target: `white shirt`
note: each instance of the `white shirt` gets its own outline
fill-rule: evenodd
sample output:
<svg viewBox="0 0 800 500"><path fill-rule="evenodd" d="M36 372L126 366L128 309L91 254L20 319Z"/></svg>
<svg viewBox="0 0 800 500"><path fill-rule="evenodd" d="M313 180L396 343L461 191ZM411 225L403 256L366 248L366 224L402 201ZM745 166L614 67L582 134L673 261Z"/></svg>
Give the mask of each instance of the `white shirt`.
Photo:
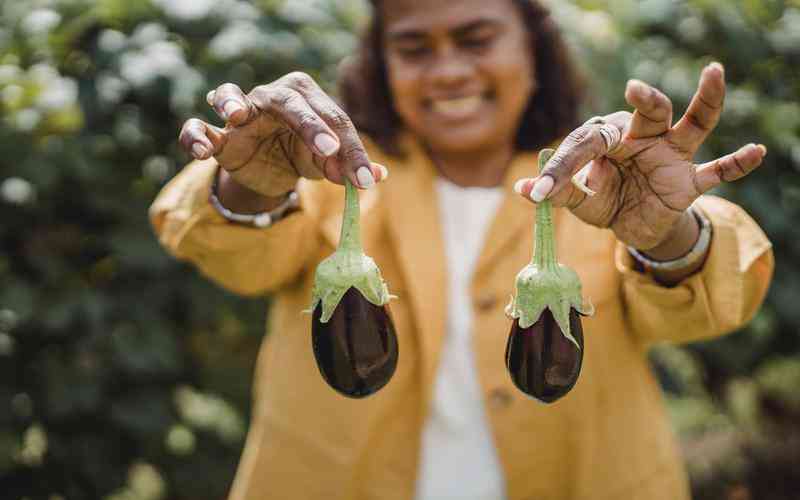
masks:
<svg viewBox="0 0 800 500"><path fill-rule="evenodd" d="M448 281L446 334L441 353L429 415L423 430L421 458L416 490L416 500L501 500L505 498L504 480L484 408L482 391L478 381L472 339L473 315L470 286L475 265L482 248L485 235L503 197L503 188L462 188L439 177L436 184L442 222Z"/></svg>

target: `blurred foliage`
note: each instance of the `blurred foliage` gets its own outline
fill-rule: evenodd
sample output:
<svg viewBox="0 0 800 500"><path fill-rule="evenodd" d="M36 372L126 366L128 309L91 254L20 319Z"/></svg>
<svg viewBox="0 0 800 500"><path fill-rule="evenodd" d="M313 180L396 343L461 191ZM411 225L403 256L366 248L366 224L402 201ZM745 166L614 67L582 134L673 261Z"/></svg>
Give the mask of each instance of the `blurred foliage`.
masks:
<svg viewBox="0 0 800 500"><path fill-rule="evenodd" d="M355 47L354 28L366 14L359 0L0 0L0 391L0 490L3 498L151 500L222 498L230 485L247 424L252 371L263 330L264 304L232 297L166 256L147 226L146 209L162 185L188 160L175 144L179 126L191 115L214 120L203 98L206 91L228 80L246 89L296 69L308 71L331 89L338 61ZM699 154L698 163L728 153L749 142L763 142L769 149L766 165L743 181L723 187L719 193L741 204L756 218L774 242L778 271L766 305L748 328L722 339L686 346L660 346L651 355L686 455L696 499L797 499L800 483L792 474L800 468L800 309L792 302L800 293L800 231L791 222L800 209L800 1L553 0L549 2L581 61L596 94L585 116L629 108L622 97L626 79L636 77L658 86L673 99L678 118L694 92L701 67L712 59L725 63L729 91L721 123Z"/></svg>
<svg viewBox="0 0 800 500"><path fill-rule="evenodd" d="M0 2L0 104L3 120L0 130L0 420L0 498L35 498L155 500L166 498L199 500L225 497L241 452L249 413L251 376L264 325L264 303L227 296L188 267L171 260L155 240L146 218L148 207L162 185L189 159L177 149L177 133L184 119L199 114L213 120L204 99L207 90L229 80L248 88L302 66L324 81L332 81L338 59L352 51L358 6L346 2L203 0L67 0L41 1L9 0Z"/></svg>

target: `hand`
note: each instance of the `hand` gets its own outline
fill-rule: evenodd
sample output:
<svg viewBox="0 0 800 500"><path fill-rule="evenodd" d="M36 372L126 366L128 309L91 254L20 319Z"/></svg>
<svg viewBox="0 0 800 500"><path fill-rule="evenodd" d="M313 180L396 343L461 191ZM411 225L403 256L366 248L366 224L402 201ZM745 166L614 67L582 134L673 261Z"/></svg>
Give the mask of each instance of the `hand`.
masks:
<svg viewBox="0 0 800 500"><path fill-rule="evenodd" d="M351 120L311 77L303 73L291 73L269 84L256 87L247 95L235 84L227 83L210 92L206 100L226 123L225 128L219 128L198 119L189 119L180 132L180 142L183 148L196 159L206 159L214 156L220 165L237 183L264 196L279 196L291 190L299 177L315 179L324 177L342 185L346 176L356 187L367 188L386 177L388 173L384 167L371 163Z"/></svg>
<svg viewBox="0 0 800 500"><path fill-rule="evenodd" d="M703 69L697 91L683 117L672 127L672 102L664 94L640 81L629 80L624 99L636 109L633 114L622 111L602 117L605 124L588 122L574 131L565 139L537 178L519 180L516 189L527 198L537 201L550 198L555 206L566 206L579 218L592 225L612 229L618 239L624 243L642 250L652 249L665 243L681 227L685 227L685 210L702 194L724 181L729 182L744 177L761 164L767 149L762 145L749 144L732 153L707 163L695 165L692 160L697 150L717 124L722 110L725 92L724 71L720 63L713 63Z"/></svg>

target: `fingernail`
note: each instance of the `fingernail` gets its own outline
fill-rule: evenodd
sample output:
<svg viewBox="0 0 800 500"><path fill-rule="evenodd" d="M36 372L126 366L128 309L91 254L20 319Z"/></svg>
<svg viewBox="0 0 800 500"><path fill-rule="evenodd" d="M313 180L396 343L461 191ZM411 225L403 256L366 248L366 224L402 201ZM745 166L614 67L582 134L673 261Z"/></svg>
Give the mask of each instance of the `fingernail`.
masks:
<svg viewBox="0 0 800 500"><path fill-rule="evenodd" d="M524 195L523 190L524 186L532 179L526 178L522 178L517 181L514 185L513 189L517 194Z"/></svg>
<svg viewBox="0 0 800 500"><path fill-rule="evenodd" d="M762 154L762 156L766 156L768 151L765 145L761 144L758 144L757 147L761 150Z"/></svg>
<svg viewBox="0 0 800 500"><path fill-rule="evenodd" d="M374 186L375 182L374 178L369 168L365 167L362 167L357 170L357 179L360 186L365 189L368 189Z"/></svg>
<svg viewBox="0 0 800 500"><path fill-rule="evenodd" d="M206 98L206 102L211 106L213 106L216 92L215 90L212 90L207 93Z"/></svg>
<svg viewBox="0 0 800 500"><path fill-rule="evenodd" d="M223 109L224 119L229 120L232 115L243 108L240 103L234 100L229 100L224 103Z"/></svg>
<svg viewBox="0 0 800 500"><path fill-rule="evenodd" d="M716 62L712 62L709 66L718 69L724 76L724 68L721 63L714 61Z"/></svg>
<svg viewBox="0 0 800 500"><path fill-rule="evenodd" d="M198 142L195 142L192 147L192 152L196 159L201 159L205 158L208 154L208 150L205 146Z"/></svg>
<svg viewBox="0 0 800 500"><path fill-rule="evenodd" d="M315 146L322 155L326 156L330 156L334 154L338 151L339 146L338 141L328 134L321 133L315 136L314 141Z"/></svg>
<svg viewBox="0 0 800 500"><path fill-rule="evenodd" d="M643 81L632 79L634 80L630 80L631 89L638 94L643 95L648 91L648 87Z"/></svg>
<svg viewBox="0 0 800 500"><path fill-rule="evenodd" d="M533 190L531 192L531 197L534 201L538 203L544 200L551 191L554 185L554 181L552 177L547 175L538 180L534 186Z"/></svg>
<svg viewBox="0 0 800 500"><path fill-rule="evenodd" d="M384 166L376 163L374 165L380 169L381 173L381 182L383 182L388 178L389 174L388 168Z"/></svg>

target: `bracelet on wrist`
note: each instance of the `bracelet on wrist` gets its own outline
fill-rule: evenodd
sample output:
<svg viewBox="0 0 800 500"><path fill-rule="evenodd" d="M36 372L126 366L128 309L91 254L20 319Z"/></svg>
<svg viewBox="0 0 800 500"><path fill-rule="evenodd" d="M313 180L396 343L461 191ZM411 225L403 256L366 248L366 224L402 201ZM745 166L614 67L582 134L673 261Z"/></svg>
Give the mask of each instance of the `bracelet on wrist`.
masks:
<svg viewBox="0 0 800 500"><path fill-rule="evenodd" d="M688 268L696 264L704 258L709 248L713 232L711 222L699 211L690 206L688 209L696 219L700 226L700 233L697 241L687 254L679 258L667 261L656 261L646 256L641 252L633 247L627 246L628 251L643 268L646 274L654 271L669 272Z"/></svg>
<svg viewBox="0 0 800 500"><path fill-rule="evenodd" d="M252 214L243 214L234 212L224 206L219 199L218 194L218 177L216 175L209 194L209 202L222 217L231 222L262 229L270 226L287 215L292 210L299 206L299 195L293 190L287 193L284 200L276 207L271 210Z"/></svg>

